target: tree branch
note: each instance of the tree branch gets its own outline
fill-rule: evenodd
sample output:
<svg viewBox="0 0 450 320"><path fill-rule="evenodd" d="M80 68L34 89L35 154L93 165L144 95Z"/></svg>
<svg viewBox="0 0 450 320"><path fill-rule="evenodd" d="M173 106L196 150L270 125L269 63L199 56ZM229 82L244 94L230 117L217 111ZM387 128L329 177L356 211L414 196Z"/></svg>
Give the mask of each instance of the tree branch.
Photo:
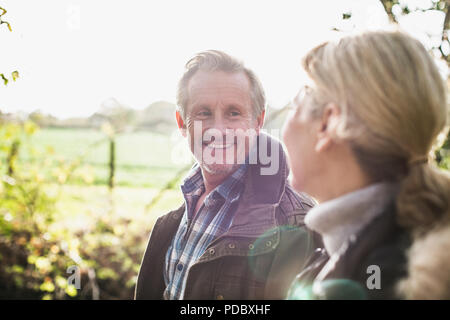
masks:
<svg viewBox="0 0 450 320"><path fill-rule="evenodd" d="M442 33L442 38L444 41L444 34L446 38L447 36L446 30L450 29L450 9L449 11L450 0L446 0L445 2L445 6L443 10L445 12L445 16Z"/></svg>
<svg viewBox="0 0 450 320"><path fill-rule="evenodd" d="M393 3L395 2L391 0L380 0L388 16L390 21L394 23L398 23L398 22L395 16L392 11L392 7L397 3Z"/></svg>
<svg viewBox="0 0 450 320"><path fill-rule="evenodd" d="M2 20L2 16L8 12L3 8L1 6L0 9L2 12L0 14L0 25L2 24L6 24L10 32L11 30L12 32L11 24L10 26L9 22Z"/></svg>

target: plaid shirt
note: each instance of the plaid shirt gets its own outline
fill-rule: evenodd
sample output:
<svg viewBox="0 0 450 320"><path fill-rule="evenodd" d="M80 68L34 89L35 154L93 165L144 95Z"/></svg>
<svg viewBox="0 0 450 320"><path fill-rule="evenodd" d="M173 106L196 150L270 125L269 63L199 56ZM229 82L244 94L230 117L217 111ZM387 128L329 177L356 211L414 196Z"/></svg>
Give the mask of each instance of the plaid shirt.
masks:
<svg viewBox="0 0 450 320"><path fill-rule="evenodd" d="M197 165L193 168L181 187L185 200L185 211L175 236L166 254L164 279L166 286L163 298L172 300L179 299L183 299L186 282L189 269L202 255L210 243L219 236L228 230L231 224L238 199L239 199L242 189L247 166L243 164L229 177L220 185L213 190L205 199L203 204L197 213L194 212L197 201L205 190L203 179L200 167Z"/></svg>

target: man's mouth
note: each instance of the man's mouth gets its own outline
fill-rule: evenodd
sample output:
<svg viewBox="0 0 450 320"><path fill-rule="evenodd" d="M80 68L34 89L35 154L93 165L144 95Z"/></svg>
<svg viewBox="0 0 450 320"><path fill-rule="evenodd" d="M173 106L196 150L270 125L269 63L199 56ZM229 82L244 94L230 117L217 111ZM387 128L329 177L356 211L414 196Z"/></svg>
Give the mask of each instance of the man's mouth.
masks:
<svg viewBox="0 0 450 320"><path fill-rule="evenodd" d="M236 145L237 141L236 137L229 139L225 137L222 139L215 139L214 137L210 140L207 139L202 141L203 147L216 150L219 149L227 149L232 147Z"/></svg>
<svg viewBox="0 0 450 320"><path fill-rule="evenodd" d="M221 144L213 142L203 142L203 145L208 148L215 149L227 149L233 146L234 146L234 141L233 143Z"/></svg>

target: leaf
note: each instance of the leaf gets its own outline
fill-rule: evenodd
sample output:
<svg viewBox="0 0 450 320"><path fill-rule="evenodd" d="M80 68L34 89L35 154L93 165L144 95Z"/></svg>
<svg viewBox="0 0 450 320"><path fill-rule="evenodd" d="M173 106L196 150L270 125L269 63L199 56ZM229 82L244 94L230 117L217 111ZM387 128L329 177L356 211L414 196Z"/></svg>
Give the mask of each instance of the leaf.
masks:
<svg viewBox="0 0 450 320"><path fill-rule="evenodd" d="M4 85L7 85L9 81L4 75L3 73L1 74L0 75L4 82Z"/></svg>
<svg viewBox="0 0 450 320"><path fill-rule="evenodd" d="M70 296L71 297L75 297L77 294L77 290L74 285L69 285L65 290L66 294Z"/></svg>
<svg viewBox="0 0 450 320"><path fill-rule="evenodd" d="M67 288L68 284L68 283L67 279L64 278L58 275L58 276L55 277L55 282L57 285L59 287L64 289Z"/></svg>
<svg viewBox="0 0 450 320"><path fill-rule="evenodd" d="M12 270L15 273L22 273L24 272L24 268L22 266L18 265L13 265Z"/></svg>
<svg viewBox="0 0 450 320"><path fill-rule="evenodd" d="M55 290L55 286L54 285L51 281L50 279L50 281L46 281L40 285L40 290L42 291L53 292Z"/></svg>
<svg viewBox="0 0 450 320"><path fill-rule="evenodd" d="M47 258L43 257L38 257L36 260L35 264L36 266L40 271L44 272L48 271L51 267L51 263L50 262Z"/></svg>
<svg viewBox="0 0 450 320"><path fill-rule="evenodd" d="M13 71L11 75L12 75L12 77L13 81L17 81L15 80L19 78L19 73L16 69L16 71Z"/></svg>
<svg viewBox="0 0 450 320"><path fill-rule="evenodd" d="M352 13L351 12L347 12L342 14L342 19L345 20L350 19L352 17Z"/></svg>
<svg viewBox="0 0 450 320"><path fill-rule="evenodd" d="M38 128L36 124L31 121L26 121L24 124L24 130L27 135L32 135L36 132Z"/></svg>

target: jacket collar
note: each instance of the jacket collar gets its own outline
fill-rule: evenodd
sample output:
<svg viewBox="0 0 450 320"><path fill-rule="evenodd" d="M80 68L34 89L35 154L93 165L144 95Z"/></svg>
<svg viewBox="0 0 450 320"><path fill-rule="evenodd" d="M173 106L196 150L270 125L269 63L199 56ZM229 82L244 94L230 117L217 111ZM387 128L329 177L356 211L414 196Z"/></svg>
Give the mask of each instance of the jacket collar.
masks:
<svg viewBox="0 0 450 320"><path fill-rule="evenodd" d="M244 183L244 188L231 225L227 233L224 235L238 237L253 237L258 236L270 229L274 228L278 225L276 218L276 210L284 194L289 172L285 153L281 144L278 140L262 132L258 137L256 144L252 151L256 153L256 162L248 164L248 171ZM270 166L278 167L273 175L265 174ZM267 149L267 157L272 162L266 163L265 158L260 157L262 152L264 157Z"/></svg>
<svg viewBox="0 0 450 320"><path fill-rule="evenodd" d="M284 151L280 142L273 137L265 134L259 134L256 146L252 151L258 153L257 162L247 164L247 172L244 182L243 190L230 227L226 232L212 242L203 256L199 259L198 263L217 259L224 255L253 256L264 254L272 251L279 245L281 229L277 221L276 213L279 205L284 195L289 171ZM264 154L267 149L268 158L272 160L272 153L278 155L273 157L279 168L271 175L266 175L263 169L271 166L259 157L260 147L267 148L261 152ZM233 245L231 247L225 245Z"/></svg>

